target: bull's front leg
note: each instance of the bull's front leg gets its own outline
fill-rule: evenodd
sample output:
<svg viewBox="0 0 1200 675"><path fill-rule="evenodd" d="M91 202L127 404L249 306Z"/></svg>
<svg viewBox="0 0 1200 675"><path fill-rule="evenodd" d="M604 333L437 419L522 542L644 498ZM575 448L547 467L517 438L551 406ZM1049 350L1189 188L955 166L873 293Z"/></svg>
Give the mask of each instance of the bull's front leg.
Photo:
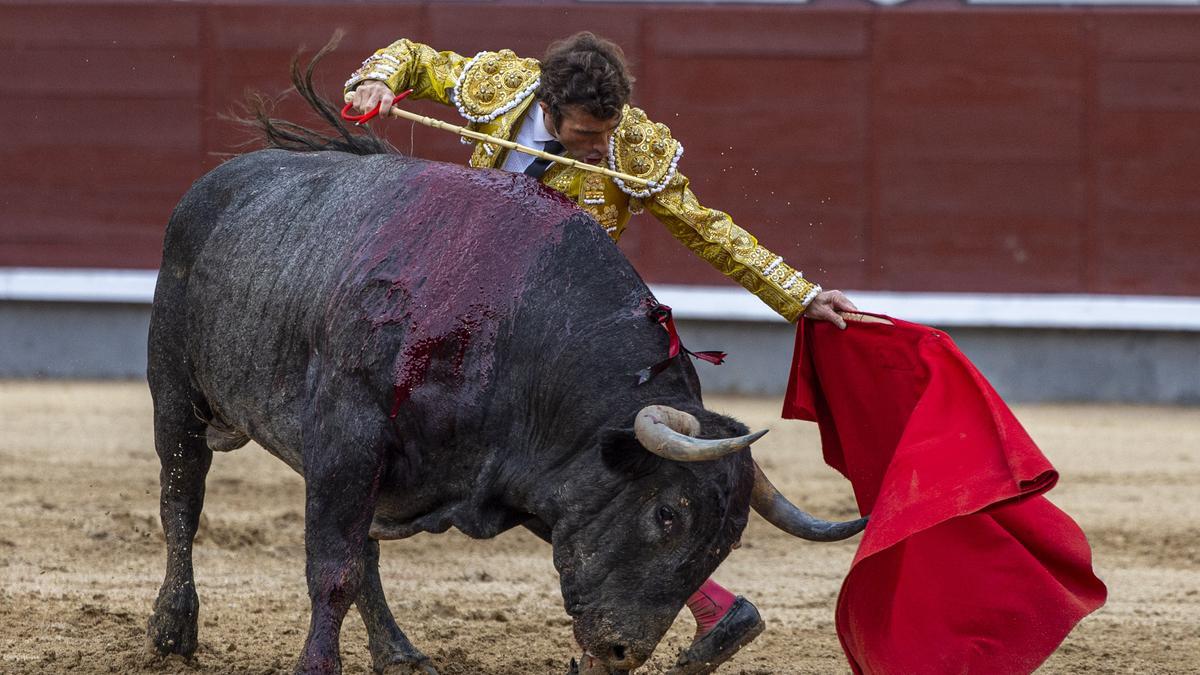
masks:
<svg viewBox="0 0 1200 675"><path fill-rule="evenodd" d="M355 602L366 627L375 672L387 675L438 675L426 656L414 647L397 624L387 604L378 569L379 553L379 542L372 539L367 542L364 558L364 575L358 596Z"/></svg>
<svg viewBox="0 0 1200 675"><path fill-rule="evenodd" d="M296 668L296 673L340 673L339 633L342 622L351 604L359 594L364 574L364 552L375 506L386 446L386 416L381 414L383 421L364 419L363 410L369 410L369 398L326 386L313 401L310 420L304 428L304 470L306 485L305 541L306 545L306 574L311 604L311 622L304 648Z"/></svg>

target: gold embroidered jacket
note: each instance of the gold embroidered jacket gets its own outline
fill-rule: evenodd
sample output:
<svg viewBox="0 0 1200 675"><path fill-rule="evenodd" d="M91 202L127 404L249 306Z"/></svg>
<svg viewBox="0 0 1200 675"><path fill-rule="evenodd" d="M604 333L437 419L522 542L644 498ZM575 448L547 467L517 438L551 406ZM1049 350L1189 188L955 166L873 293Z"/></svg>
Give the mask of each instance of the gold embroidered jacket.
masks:
<svg viewBox="0 0 1200 675"><path fill-rule="evenodd" d="M566 195L591 214L614 240L619 239L632 214L647 208L682 243L727 276L737 281L789 321L796 321L820 289L737 225L723 212L702 206L689 188L689 180L676 169L683 148L665 125L650 121L642 110L627 105L610 144L608 162L611 169L654 181L652 186L627 185L621 180L553 163L540 180ZM413 89L412 97L454 105L472 129L504 139L513 139L539 85L540 67L536 59L522 58L508 50L480 53L472 58L402 39L368 57L345 85L347 92L366 79L382 80L394 91ZM485 168L502 166L507 149L479 141L470 159L471 166Z"/></svg>

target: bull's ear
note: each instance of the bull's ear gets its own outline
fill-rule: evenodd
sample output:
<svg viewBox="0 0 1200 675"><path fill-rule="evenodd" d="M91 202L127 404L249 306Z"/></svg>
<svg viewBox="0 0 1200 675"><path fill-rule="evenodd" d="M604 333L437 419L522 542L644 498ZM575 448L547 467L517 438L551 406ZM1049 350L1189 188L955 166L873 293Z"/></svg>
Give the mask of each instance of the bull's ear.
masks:
<svg viewBox="0 0 1200 675"><path fill-rule="evenodd" d="M601 458L606 467L615 472L633 478L654 472L663 460L645 449L637 439L632 429L609 429L601 432L600 451Z"/></svg>

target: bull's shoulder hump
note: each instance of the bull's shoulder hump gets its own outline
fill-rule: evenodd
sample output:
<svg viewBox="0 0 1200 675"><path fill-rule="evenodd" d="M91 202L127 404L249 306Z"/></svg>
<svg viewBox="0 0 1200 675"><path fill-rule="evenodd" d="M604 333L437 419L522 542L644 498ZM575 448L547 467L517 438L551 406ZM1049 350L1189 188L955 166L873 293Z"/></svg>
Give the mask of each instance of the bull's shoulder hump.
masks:
<svg viewBox="0 0 1200 675"><path fill-rule="evenodd" d="M238 170L260 170L274 166L299 167L311 167L315 170L330 166L351 163L369 164L375 162L399 159L401 155L358 155L337 151L311 151L305 152L274 148L268 148L244 154L225 162L220 168L229 167Z"/></svg>
<svg viewBox="0 0 1200 675"><path fill-rule="evenodd" d="M336 151L301 152L272 148L247 153L228 160L205 175L194 184L193 189L220 185L253 189L277 181L324 174L335 175L361 173L365 175L377 174L389 167L407 169L422 161L396 154L358 155Z"/></svg>
<svg viewBox="0 0 1200 675"><path fill-rule="evenodd" d="M544 185L539 181L524 174L497 169L482 169L439 162L428 162L423 165L420 178L428 184L440 186L447 194L452 192L471 201L477 201L482 207L492 209L514 209L536 213L541 217L552 219L559 217L565 218L579 210L577 203L567 198L563 194Z"/></svg>

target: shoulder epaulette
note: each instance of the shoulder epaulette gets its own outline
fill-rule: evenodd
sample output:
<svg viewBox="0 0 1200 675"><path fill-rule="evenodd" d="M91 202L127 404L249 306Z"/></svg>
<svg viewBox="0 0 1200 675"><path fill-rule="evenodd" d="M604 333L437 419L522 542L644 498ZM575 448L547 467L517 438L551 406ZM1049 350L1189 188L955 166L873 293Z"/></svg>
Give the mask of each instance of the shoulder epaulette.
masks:
<svg viewBox="0 0 1200 675"><path fill-rule="evenodd" d="M469 121L482 124L490 122L514 108L535 91L540 84L540 65L536 59L520 57L510 50L505 49L498 52L480 52L466 64L456 82L452 94L452 100L462 116Z"/></svg>
<svg viewBox="0 0 1200 675"><path fill-rule="evenodd" d="M610 140L609 165L612 170L647 179L649 183L645 186L629 185L624 180L613 178L621 190L632 197L644 199L662 191L675 175L678 161L683 152L682 144L671 137L670 130L666 125L650 121L641 109L626 105L620 124Z"/></svg>

